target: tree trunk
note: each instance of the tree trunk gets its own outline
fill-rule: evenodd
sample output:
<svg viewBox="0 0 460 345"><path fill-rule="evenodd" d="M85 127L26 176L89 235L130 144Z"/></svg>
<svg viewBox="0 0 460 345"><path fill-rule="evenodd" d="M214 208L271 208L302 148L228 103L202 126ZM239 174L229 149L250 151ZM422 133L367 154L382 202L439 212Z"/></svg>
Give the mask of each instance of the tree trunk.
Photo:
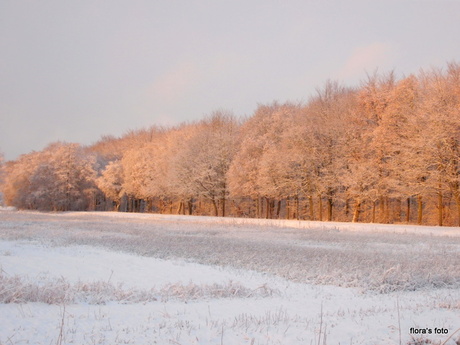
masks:
<svg viewBox="0 0 460 345"><path fill-rule="evenodd" d="M202 200L200 197L198 200L197 210L198 208L198 213L202 214Z"/></svg>
<svg viewBox="0 0 460 345"><path fill-rule="evenodd" d="M391 202L389 197L387 195L384 199L385 211L385 216L384 220L385 224L391 223L390 222L390 206Z"/></svg>
<svg viewBox="0 0 460 345"><path fill-rule="evenodd" d="M354 211L353 216L352 222L357 222L359 221L359 217L361 210L361 200L357 198Z"/></svg>
<svg viewBox="0 0 460 345"><path fill-rule="evenodd" d="M401 198L398 198L396 201L397 205L396 206L396 214L395 218L397 219L398 223L401 222L402 218L402 206L403 202Z"/></svg>
<svg viewBox="0 0 460 345"><path fill-rule="evenodd" d="M214 216L216 216L217 218L218 214L218 209L217 204L215 199L213 197L212 202L214 212Z"/></svg>
<svg viewBox="0 0 460 345"><path fill-rule="evenodd" d="M193 203L192 199L188 199L187 203L188 205L188 214L191 215L192 215L193 211Z"/></svg>
<svg viewBox="0 0 460 345"><path fill-rule="evenodd" d="M286 199L286 215L285 217L288 221L290 218L290 198L289 195Z"/></svg>
<svg viewBox="0 0 460 345"><path fill-rule="evenodd" d="M327 202L328 200L327 207L328 205L327 221L332 221L333 205L333 199L330 197L328 197Z"/></svg>
<svg viewBox="0 0 460 345"><path fill-rule="evenodd" d="M385 205L384 198L382 195L379 199L379 222L381 223L385 223Z"/></svg>
<svg viewBox="0 0 460 345"><path fill-rule="evenodd" d="M375 223L376 219L376 200L373 200L372 209L372 223Z"/></svg>
<svg viewBox="0 0 460 345"><path fill-rule="evenodd" d="M221 194L221 203L222 217L225 217L226 199L226 185L224 182L223 189L223 190Z"/></svg>
<svg viewBox="0 0 460 345"><path fill-rule="evenodd" d="M443 200L443 195L441 190L439 190L438 193L438 225L441 226L443 225L443 207L444 209Z"/></svg>
<svg viewBox="0 0 460 345"><path fill-rule="evenodd" d="M308 197L309 201L310 215L310 220L314 220L314 206L313 197L311 196Z"/></svg>
<svg viewBox="0 0 460 345"><path fill-rule="evenodd" d="M423 214L423 202L422 197L420 194L417 198L418 207L417 224L421 225L422 224Z"/></svg>
<svg viewBox="0 0 460 345"><path fill-rule="evenodd" d="M296 219L299 220L300 220L300 205L299 196L297 193L295 197L296 209Z"/></svg>
<svg viewBox="0 0 460 345"><path fill-rule="evenodd" d="M277 202L276 217L278 220L280 216L281 204L281 200L278 200Z"/></svg>
<svg viewBox="0 0 460 345"><path fill-rule="evenodd" d="M182 199L179 203L178 208L176 212L176 214L179 214L177 215L181 214L181 212L183 209L183 202Z"/></svg>
<svg viewBox="0 0 460 345"><path fill-rule="evenodd" d="M321 195L318 195L318 199L319 211L319 220L322 221L323 219L323 210L322 210L323 208Z"/></svg>
<svg viewBox="0 0 460 345"><path fill-rule="evenodd" d="M222 212L222 217L225 217L226 216L225 212L226 202L226 198L224 197L223 196L221 200L222 208L221 206Z"/></svg>
<svg viewBox="0 0 460 345"><path fill-rule="evenodd" d="M460 196L458 193L455 197L457 209L458 226L460 227Z"/></svg>
<svg viewBox="0 0 460 345"><path fill-rule="evenodd" d="M265 205L266 207L265 212L266 210L265 214L266 212L265 218L268 219L269 219L269 209L270 207L269 202L269 198L267 197L265 197Z"/></svg>
<svg viewBox="0 0 460 345"><path fill-rule="evenodd" d="M407 198L407 202L406 215L406 222L409 223L410 223L410 219L411 203L411 199L409 198Z"/></svg>

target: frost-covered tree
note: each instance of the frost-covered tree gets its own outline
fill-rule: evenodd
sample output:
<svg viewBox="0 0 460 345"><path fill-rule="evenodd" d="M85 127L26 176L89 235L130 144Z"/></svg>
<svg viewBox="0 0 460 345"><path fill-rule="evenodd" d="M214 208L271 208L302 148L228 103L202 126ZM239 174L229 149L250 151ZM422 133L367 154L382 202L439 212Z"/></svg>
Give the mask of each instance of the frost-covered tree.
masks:
<svg viewBox="0 0 460 345"><path fill-rule="evenodd" d="M2 189L4 196L4 201L6 205L22 208L36 208L35 205L29 203L28 197L30 194L30 182L29 177L32 176L38 161L39 153L33 152L32 153L21 155L17 160L8 162L4 165L4 179Z"/></svg>
<svg viewBox="0 0 460 345"><path fill-rule="evenodd" d="M94 167L95 161L93 156L87 154L79 144L58 143L50 144L45 150L21 156L16 162L12 162L6 169L6 179L4 187L5 199L8 204L16 207L46 210L82 210L94 207L97 190L94 182L96 174Z"/></svg>
<svg viewBox="0 0 460 345"><path fill-rule="evenodd" d="M318 160L315 136L314 116L307 104L307 106L295 112L291 122L282 139L282 143L285 159L287 163L285 173L289 178L289 188L291 191L290 196L294 196L295 206L297 217L300 213L299 206L299 198L302 197L308 200L308 219L313 220L321 217L322 212L321 199L322 198L318 197L320 188L318 178L315 167L317 166ZM315 207L314 200L318 201Z"/></svg>
<svg viewBox="0 0 460 345"><path fill-rule="evenodd" d="M351 91L339 85L338 82L328 81L323 88L318 90L317 96L310 101L309 108L310 116L312 117L314 164L311 168L314 173L314 179L318 194L319 202L325 197L327 206L326 218L328 221L332 220L334 203L338 199L338 195L342 190L343 185L341 181L341 177L346 165L345 155L344 151L347 146L347 139L345 129L348 120L347 113L348 95Z"/></svg>
<svg viewBox="0 0 460 345"><path fill-rule="evenodd" d="M53 173L52 198L53 209L60 210L78 210L87 209L93 201L97 192L95 184L96 173L95 168L95 157L87 154L83 148L78 144L55 143L49 146L44 152L49 155L48 167L45 169L50 169Z"/></svg>
<svg viewBox="0 0 460 345"><path fill-rule="evenodd" d="M259 161L259 178L258 176L260 194L267 198L266 216L269 217L275 200L278 201L275 217L279 217L280 213L280 204L283 199L288 207L292 198L295 202L296 206L292 214L299 218L299 198L304 188L302 179L305 171L299 160L298 151L296 147L299 143L294 140L292 130L298 127L300 123L296 122L301 116L303 109L301 105L288 103L283 105L275 104L271 106L271 124L266 133L263 151ZM286 206L286 217L290 217L290 209Z"/></svg>
<svg viewBox="0 0 460 345"><path fill-rule="evenodd" d="M171 213L172 209L174 203L178 203L177 213L184 213L193 214L194 191L190 181L181 169L185 168L182 161L181 153L186 143L195 134L195 125L185 124L167 130L159 137L143 147L142 149L146 157L149 157L149 166L146 172L147 180L145 187L145 192L151 200L155 199L161 212L165 211L168 206Z"/></svg>
<svg viewBox="0 0 460 345"><path fill-rule="evenodd" d="M391 95L395 82L394 74L390 73L382 76L375 74L369 76L358 91L355 114L350 131L350 137L347 154L348 166L345 185L348 192L354 199L354 205L353 220L358 222L363 202L368 201L372 203L372 222L376 221L376 206L378 202L381 207L380 220L385 222L385 213L383 208L389 195L390 144L385 134L390 128L384 125L386 112L390 102Z"/></svg>
<svg viewBox="0 0 460 345"><path fill-rule="evenodd" d="M238 145L237 139L238 135L239 123L232 114L222 111L216 111L193 127L189 137L183 142L183 147L174 158L174 171L177 191L182 186L184 195L191 194L205 199L210 201L212 205L214 215L218 216L220 208L220 216L226 216L226 202L229 192L228 188L227 173L234 156L237 151Z"/></svg>
<svg viewBox="0 0 460 345"><path fill-rule="evenodd" d="M102 172L100 176L96 180L96 185L105 195L109 199L115 204L114 206L115 210L119 210L122 198L125 194L123 187L124 180L123 177L123 166L119 160L115 160L107 164L105 168Z"/></svg>
<svg viewBox="0 0 460 345"><path fill-rule="evenodd" d="M134 209L139 208L141 202L147 202L154 197L158 197L160 193L159 191L162 178L159 174L159 168L161 164L161 160L157 150L158 146L158 142L151 142L153 143L146 144L140 148L126 151L121 161L121 164L123 168L123 190L135 205Z"/></svg>
<svg viewBox="0 0 460 345"><path fill-rule="evenodd" d="M423 84L422 90L423 94L422 108L426 118L426 127L422 129L426 148L424 157L426 162L427 177L426 182L430 189L437 194L438 225L443 225L445 204L444 199L447 194L452 195L457 205L457 218L460 224L460 166L459 162L460 152L460 68L458 64L450 63L446 72L439 70L433 70L422 73L421 79Z"/></svg>
<svg viewBox="0 0 460 345"><path fill-rule="evenodd" d="M422 220L423 199L427 192L425 182L427 174L424 156L426 148L422 131L428 124L426 116L421 110L420 105L421 99L419 79L412 75L397 82L391 92L390 101L379 127L379 134L381 139L386 141L386 147L383 151L387 157L385 161L388 174L387 182L388 188L388 196L393 199L397 210L396 220L401 221L403 199L406 200L406 221L410 220L410 212L411 199L415 197L418 205L417 219L420 224ZM387 220L389 220L387 205Z"/></svg>
<svg viewBox="0 0 460 345"><path fill-rule="evenodd" d="M246 121L241 128L239 140L240 144L239 149L236 153L228 172L229 189L233 198L248 198L253 200L255 204L255 213L256 217L261 217L262 208L261 197L268 197L267 192L267 188L261 180L261 164L262 158L270 148L272 142L276 141L273 135L278 136L277 131L282 131L282 127L276 126L274 116L276 112L281 106L277 102L267 105L259 105L253 116Z"/></svg>
<svg viewBox="0 0 460 345"><path fill-rule="evenodd" d="M145 193L145 187L148 182L148 178L147 174L149 166L150 160L149 158L142 149L133 149L126 152L123 156L121 163L123 170L123 189L126 193L129 196L136 199L144 199L148 196Z"/></svg>

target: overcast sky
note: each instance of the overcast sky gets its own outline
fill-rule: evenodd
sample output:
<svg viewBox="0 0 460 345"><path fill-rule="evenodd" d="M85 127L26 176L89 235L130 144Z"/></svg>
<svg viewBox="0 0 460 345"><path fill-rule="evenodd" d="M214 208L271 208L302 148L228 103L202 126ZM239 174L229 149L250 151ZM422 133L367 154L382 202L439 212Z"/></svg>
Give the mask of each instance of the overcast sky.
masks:
<svg viewBox="0 0 460 345"><path fill-rule="evenodd" d="M0 149L7 159L15 159L20 154L43 149L48 143L59 140L91 144L108 134L119 136L129 130L157 124L166 125L199 119L217 109L231 110L236 115L251 115L259 103L307 100L328 79L338 80L351 87L357 84L377 68L382 72L393 70L400 76L418 72L420 68L443 67L450 61L460 61L460 1L371 1L312 1L166 0L124 1L0 0Z"/></svg>

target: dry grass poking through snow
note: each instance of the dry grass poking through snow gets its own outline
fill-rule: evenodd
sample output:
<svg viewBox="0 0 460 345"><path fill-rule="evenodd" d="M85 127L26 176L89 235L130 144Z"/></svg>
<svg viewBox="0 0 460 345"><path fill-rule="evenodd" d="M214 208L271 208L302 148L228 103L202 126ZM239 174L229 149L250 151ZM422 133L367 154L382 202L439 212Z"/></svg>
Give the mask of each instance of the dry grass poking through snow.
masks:
<svg viewBox="0 0 460 345"><path fill-rule="evenodd" d="M126 304L152 302L157 301L166 302L170 300L179 300L183 301L207 299L230 298L243 298L266 297L275 295L279 293L265 285L255 289L251 289L230 281L226 284L198 285L191 282L186 285L178 283L174 284L169 284L158 289L154 288L148 290L134 289L126 289L121 285L114 285L109 282L80 282L72 284L62 278L55 280L49 279L37 282L18 276L9 277L0 272L0 303L16 303L39 302L57 305L73 303L104 304L114 301Z"/></svg>

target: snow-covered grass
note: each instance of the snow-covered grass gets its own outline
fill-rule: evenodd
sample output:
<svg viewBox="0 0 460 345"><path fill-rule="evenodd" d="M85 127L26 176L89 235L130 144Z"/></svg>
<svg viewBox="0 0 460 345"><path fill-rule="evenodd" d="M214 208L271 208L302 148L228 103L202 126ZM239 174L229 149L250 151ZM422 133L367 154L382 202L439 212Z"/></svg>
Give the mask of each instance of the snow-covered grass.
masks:
<svg viewBox="0 0 460 345"><path fill-rule="evenodd" d="M178 258L197 263L250 270L272 274L295 282L315 284L328 284L384 292L433 288L460 288L460 229L453 230L434 227L423 227L418 234L417 227L387 226L382 231L379 225L375 232L371 232L375 225L366 224L365 231L358 231L364 224L320 223L318 228L312 225L308 228L280 227L275 220L272 225L266 220L260 220L260 224L244 224L234 223L235 219L224 220L210 217L178 217L141 214L99 213L78 213L48 214L7 212L2 214L4 220L0 226L3 239L37 239L51 241L57 245L89 244L145 256L169 260ZM10 223L11 216L15 221Z"/></svg>
<svg viewBox="0 0 460 345"><path fill-rule="evenodd" d="M40 213L0 210L0 344L322 344L439 344L454 345L459 334L453 334L460 326L460 228L451 228L359 225L335 223L281 222L274 221L221 219L209 217L180 217L137 214L99 213ZM448 333L423 335L411 329L444 329Z"/></svg>

